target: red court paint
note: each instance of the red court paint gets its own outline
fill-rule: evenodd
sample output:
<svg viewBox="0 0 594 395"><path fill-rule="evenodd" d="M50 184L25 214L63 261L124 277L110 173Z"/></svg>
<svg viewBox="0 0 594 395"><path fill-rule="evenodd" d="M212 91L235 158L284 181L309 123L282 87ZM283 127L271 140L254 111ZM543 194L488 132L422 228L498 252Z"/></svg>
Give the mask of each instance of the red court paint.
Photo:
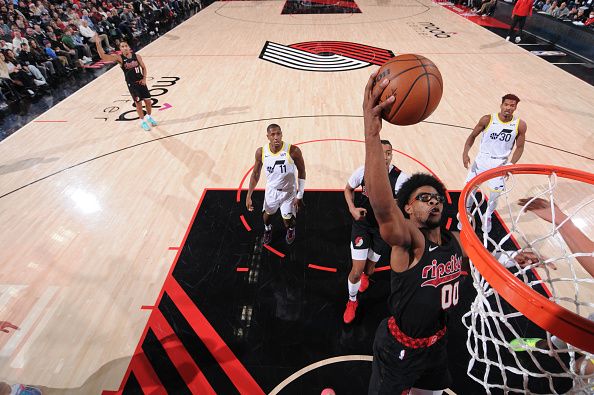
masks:
<svg viewBox="0 0 594 395"><path fill-rule="evenodd" d="M264 247L273 253L282 258L286 257L285 256L284 254L273 248L266 244L263 244Z"/></svg>
<svg viewBox="0 0 594 395"><path fill-rule="evenodd" d="M264 395L264 392L240 361L237 358L205 317L200 311L173 277L168 276L165 286L167 293L195 332L203 341L205 345L238 390L240 394L260 395Z"/></svg>
<svg viewBox="0 0 594 395"><path fill-rule="evenodd" d="M242 215L240 215L240 219L244 226L248 232L251 231L251 228L245 219L246 218Z"/></svg>
<svg viewBox="0 0 594 395"><path fill-rule="evenodd" d="M241 193L241 189L244 182L247 177L252 170L253 170L254 166L253 166L249 168L242 178L239 186L237 189L236 202L240 202Z"/></svg>
<svg viewBox="0 0 594 395"><path fill-rule="evenodd" d="M168 250L178 250L182 247L169 247Z"/></svg>
<svg viewBox="0 0 594 395"><path fill-rule="evenodd" d="M130 363L130 367L132 371L137 379L140 386L145 393L157 395L168 395L155 372L150 362L142 351L133 356Z"/></svg>
<svg viewBox="0 0 594 395"><path fill-rule="evenodd" d="M140 338L133 356L120 385L118 392L118 394L121 394L126 383L135 365L135 359L141 355L148 364L148 361L144 355L142 349L142 344L146 337L149 328L151 327L147 323ZM190 221L188 225L183 239L181 245L185 245L187 239L200 207L209 188L205 188L202 194ZM165 287L167 282L167 279L172 278L172 273L176 265L182 250L179 248L167 275L165 282L155 303L155 307L159 304L165 291ZM163 392L155 392L160 394ZM151 391L147 392L144 393L151 393ZM139 383L142 385L139 379ZM151 316L155 313L153 312ZM136 372L134 372L135 376ZM150 316L149 321L150 323Z"/></svg>
<svg viewBox="0 0 594 395"><path fill-rule="evenodd" d="M314 264L308 264L308 267L314 269L324 271L333 272L337 272L337 269L335 268L328 267L316 265Z"/></svg>
<svg viewBox="0 0 594 395"><path fill-rule="evenodd" d="M167 103L163 103L162 107L158 109L160 110L157 111L161 111L166 110L174 106L170 105L172 104Z"/></svg>
<svg viewBox="0 0 594 395"><path fill-rule="evenodd" d="M155 308L155 306L143 305L142 307L141 305L141 310L154 310Z"/></svg>
<svg viewBox="0 0 594 395"><path fill-rule="evenodd" d="M206 378L175 333L170 325L161 312L157 310L151 317L150 326L162 345L169 358L182 377L192 394L216 395L216 393Z"/></svg>

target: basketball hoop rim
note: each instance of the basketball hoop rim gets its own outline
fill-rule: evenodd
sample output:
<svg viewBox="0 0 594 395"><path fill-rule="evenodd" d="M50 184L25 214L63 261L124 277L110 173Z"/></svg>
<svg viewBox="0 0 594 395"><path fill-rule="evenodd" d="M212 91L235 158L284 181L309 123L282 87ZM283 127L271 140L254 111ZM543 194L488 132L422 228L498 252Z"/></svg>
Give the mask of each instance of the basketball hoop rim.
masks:
<svg viewBox="0 0 594 395"><path fill-rule="evenodd" d="M523 164L502 166L481 173L466 184L461 193L458 206L460 220L462 224L460 235L461 242L467 254L480 273L499 294L516 309L543 329L557 336L573 346L594 355L594 322L578 315L548 299L534 290L511 273L486 249L474 231L466 214L466 197L472 188L492 178L509 174L533 174L548 175L555 173L559 176L594 185L594 174L579 170L556 166L539 164Z"/></svg>

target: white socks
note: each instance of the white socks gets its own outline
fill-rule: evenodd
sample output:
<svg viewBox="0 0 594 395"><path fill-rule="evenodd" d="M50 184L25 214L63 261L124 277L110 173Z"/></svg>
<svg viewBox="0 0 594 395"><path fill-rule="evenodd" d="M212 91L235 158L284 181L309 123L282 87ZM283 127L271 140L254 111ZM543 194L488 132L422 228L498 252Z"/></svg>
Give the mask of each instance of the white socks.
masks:
<svg viewBox="0 0 594 395"><path fill-rule="evenodd" d="M349 300L354 301L356 301L359 288L360 287L361 281L359 281L356 283L351 283L350 280L347 280L348 284Z"/></svg>

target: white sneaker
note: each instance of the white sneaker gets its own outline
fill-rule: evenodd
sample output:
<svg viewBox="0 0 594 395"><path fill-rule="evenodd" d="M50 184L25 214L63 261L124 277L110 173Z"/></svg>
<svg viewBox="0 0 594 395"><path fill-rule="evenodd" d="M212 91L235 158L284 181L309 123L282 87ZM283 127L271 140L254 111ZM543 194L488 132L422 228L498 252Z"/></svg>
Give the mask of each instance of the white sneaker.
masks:
<svg viewBox="0 0 594 395"><path fill-rule="evenodd" d="M515 39L515 43L520 43L521 41L521 37L517 36Z"/></svg>
<svg viewBox="0 0 594 395"><path fill-rule="evenodd" d="M507 41L510 41L510 36L508 36L504 39Z"/></svg>
<svg viewBox="0 0 594 395"><path fill-rule="evenodd" d="M484 221L481 228L483 232L483 233L487 234L491 231L492 227L492 220L490 216L489 219L488 217L485 223Z"/></svg>

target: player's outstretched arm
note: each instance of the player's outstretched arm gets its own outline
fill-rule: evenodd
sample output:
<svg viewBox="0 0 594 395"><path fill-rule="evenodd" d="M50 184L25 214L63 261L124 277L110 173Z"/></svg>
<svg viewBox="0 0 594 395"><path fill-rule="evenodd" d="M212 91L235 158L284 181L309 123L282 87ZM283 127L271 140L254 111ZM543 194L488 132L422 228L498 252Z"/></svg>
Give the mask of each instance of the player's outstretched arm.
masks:
<svg viewBox="0 0 594 395"><path fill-rule="evenodd" d="M256 150L255 157L255 161L253 169L250 178L249 186L246 198L246 207L249 211L253 211L252 196L254 190L259 180L263 164L262 159L262 149L261 147Z"/></svg>
<svg viewBox="0 0 594 395"><path fill-rule="evenodd" d="M537 198L528 204L532 197L528 197L523 199L519 199L518 204L522 206L526 206L526 210L532 212L543 220L552 223L554 219L556 227L566 221L562 226L558 228L560 233L571 252L576 253L589 253L594 254L594 242L577 227L571 220L567 220L567 215L555 205L551 211L551 204L548 200ZM589 274L594 277L594 255L584 256L576 257L576 259ZM553 220L553 209L555 214Z"/></svg>
<svg viewBox="0 0 594 395"><path fill-rule="evenodd" d="M469 152L477 136L486 128L490 121L490 115L484 115L475 126L473 130L466 140L462 156L464 168L468 169L470 162Z"/></svg>
<svg viewBox="0 0 594 395"><path fill-rule="evenodd" d="M375 84L376 71L371 75L365 88L363 107L366 151L365 158L365 172L364 176L367 193L376 218L379 224L381 236L390 246L410 246L412 242L411 229L395 202L389 181L384 155L380 139L380 131L382 127L381 113L383 108L392 104L395 100L392 95L382 103L379 103L379 97L388 83L387 79L382 80L379 84Z"/></svg>
<svg viewBox="0 0 594 395"><path fill-rule="evenodd" d="M516 147L512 156L510 162L514 164L518 162L522 155L524 150L526 134L527 129L527 125L524 121L520 120L518 127L518 135L516 139Z"/></svg>
<svg viewBox="0 0 594 395"><path fill-rule="evenodd" d="M116 55L106 54L101 44L101 41L96 33L94 37L94 39L96 47L98 54L102 60L107 61L115 61L121 64L122 62L120 55Z"/></svg>

